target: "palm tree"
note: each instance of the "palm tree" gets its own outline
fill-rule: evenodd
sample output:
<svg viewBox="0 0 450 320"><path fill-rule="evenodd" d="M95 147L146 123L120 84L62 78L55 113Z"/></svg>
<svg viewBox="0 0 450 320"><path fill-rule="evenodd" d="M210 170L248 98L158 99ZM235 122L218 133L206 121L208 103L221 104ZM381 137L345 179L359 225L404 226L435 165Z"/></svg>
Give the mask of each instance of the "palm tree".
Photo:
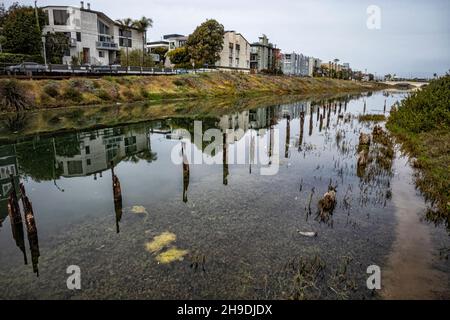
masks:
<svg viewBox="0 0 450 320"><path fill-rule="evenodd" d="M142 67L144 64L145 47L147 40L147 30L152 27L153 27L153 20L144 16L141 19L134 22L134 26L138 31L142 33L143 42L142 51Z"/></svg>
<svg viewBox="0 0 450 320"><path fill-rule="evenodd" d="M121 20L116 20L116 21L124 31L131 31L134 25L134 21L130 18L126 18ZM127 35L126 38L126 54L127 68L129 65L128 51L129 45L129 39Z"/></svg>

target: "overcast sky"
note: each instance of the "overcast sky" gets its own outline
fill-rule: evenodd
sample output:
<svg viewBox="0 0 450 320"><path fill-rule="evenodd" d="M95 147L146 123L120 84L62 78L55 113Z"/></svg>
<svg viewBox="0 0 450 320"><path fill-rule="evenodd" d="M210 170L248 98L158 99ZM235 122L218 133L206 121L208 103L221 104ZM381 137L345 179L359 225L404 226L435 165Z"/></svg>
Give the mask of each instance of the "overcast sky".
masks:
<svg viewBox="0 0 450 320"><path fill-rule="evenodd" d="M163 34L176 33L189 34L201 23L209 18L214 18L224 25L226 30L235 30L241 33L251 42L257 41L259 36L264 33L275 44L285 52L296 52L317 57L327 61L337 58L344 62L349 62L354 69L367 70L378 75L393 73L403 76L431 76L435 73L443 74L450 69L450 0L334 0L285 0L281 1L265 0L117 0L85 0L85 4L90 1L92 9L102 11L113 19L128 17L138 18L144 15L154 20L154 27L149 32L149 40L159 40ZM371 5L377 5L381 10L381 29L369 29L366 23L369 17L366 9ZM79 6L79 0L38 0L38 5L70 5ZM34 0L23 0L19 3L34 4ZM14 1L8 0L0 0L8 6Z"/></svg>

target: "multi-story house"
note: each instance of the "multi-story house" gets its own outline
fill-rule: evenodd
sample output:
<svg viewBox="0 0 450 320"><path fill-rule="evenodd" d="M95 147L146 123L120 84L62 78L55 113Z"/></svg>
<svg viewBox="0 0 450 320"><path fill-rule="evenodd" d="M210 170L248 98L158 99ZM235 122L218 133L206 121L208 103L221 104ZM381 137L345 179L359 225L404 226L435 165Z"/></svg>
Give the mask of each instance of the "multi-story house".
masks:
<svg viewBox="0 0 450 320"><path fill-rule="evenodd" d="M165 48L169 52L178 48L184 47L187 43L188 37L183 35L177 34L168 34L170 35L165 35L163 36L163 40L159 41L149 42L146 44L147 50L147 52L152 53L154 52L154 49L159 48ZM170 62L169 58L165 59L165 67L166 67L170 68L175 66Z"/></svg>
<svg viewBox="0 0 450 320"><path fill-rule="evenodd" d="M220 55L220 59L216 62L215 67L221 70L228 71L236 71L248 73L250 72L250 44L243 35L234 31L225 31L224 38L223 49Z"/></svg>
<svg viewBox="0 0 450 320"><path fill-rule="evenodd" d="M48 17L48 24L43 29L44 35L48 33L64 33L70 40L70 48L64 55L62 63L67 64L71 63L72 57L76 57L81 64L107 65L116 63L121 49L138 50L142 50L143 44L143 34L134 28L126 29L103 13L98 11L91 10L89 3L85 9L84 3L82 1L80 7L66 6L47 6L42 8Z"/></svg>
<svg viewBox="0 0 450 320"><path fill-rule="evenodd" d="M300 68L300 55L294 52L291 53L282 55L282 70L283 74L288 75L290 75L299 76L301 71Z"/></svg>
<svg viewBox="0 0 450 320"><path fill-rule="evenodd" d="M310 76L309 73L310 69L309 65L310 65L309 61L310 61L308 56L304 56L303 54L300 54L300 76L301 76L305 77Z"/></svg>
<svg viewBox="0 0 450 320"><path fill-rule="evenodd" d="M282 55L282 69L283 73L287 75L302 76L312 76L312 71L310 75L310 58L302 54L298 54L294 52L292 53Z"/></svg>
<svg viewBox="0 0 450 320"><path fill-rule="evenodd" d="M309 60L309 68L308 75L311 77L318 73L320 69L322 62L320 59L312 57L310 57Z"/></svg>
<svg viewBox="0 0 450 320"><path fill-rule="evenodd" d="M275 67L276 60L276 56L279 52L273 44L269 42L269 40L265 34L259 38L259 42L251 44L251 51L250 66L251 70L255 73L259 72L263 70L274 70L276 66Z"/></svg>

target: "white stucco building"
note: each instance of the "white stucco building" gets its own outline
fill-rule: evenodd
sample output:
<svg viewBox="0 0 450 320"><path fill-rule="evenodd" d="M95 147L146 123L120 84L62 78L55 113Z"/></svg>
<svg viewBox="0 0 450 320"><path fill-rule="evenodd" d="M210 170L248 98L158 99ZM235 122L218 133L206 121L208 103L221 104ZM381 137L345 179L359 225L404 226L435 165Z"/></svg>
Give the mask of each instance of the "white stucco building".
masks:
<svg viewBox="0 0 450 320"><path fill-rule="evenodd" d="M235 71L249 73L250 71L250 43L241 34L234 31L226 31L224 35L224 40L223 49L220 55L220 60L216 62L216 66L219 70L230 71Z"/></svg>
<svg viewBox="0 0 450 320"><path fill-rule="evenodd" d="M82 1L80 7L68 6L48 6L41 8L47 13L49 24L43 28L43 34L60 32L66 34L70 39L70 50L64 54L62 63L66 64L70 64L72 57L77 57L81 64L108 65L117 62L117 58L121 49L136 50L142 50L143 46L143 33L133 28L129 30L124 30L118 23L101 12L91 10L89 3L86 8Z"/></svg>

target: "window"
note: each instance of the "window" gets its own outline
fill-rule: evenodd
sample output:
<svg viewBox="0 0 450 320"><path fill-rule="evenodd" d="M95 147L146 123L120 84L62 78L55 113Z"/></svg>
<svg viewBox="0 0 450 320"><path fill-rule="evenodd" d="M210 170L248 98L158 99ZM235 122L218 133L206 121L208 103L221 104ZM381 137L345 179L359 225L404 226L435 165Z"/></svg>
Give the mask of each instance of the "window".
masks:
<svg viewBox="0 0 450 320"><path fill-rule="evenodd" d="M99 56L100 58L104 58L105 57L104 52L105 51L99 51Z"/></svg>
<svg viewBox="0 0 450 320"><path fill-rule="evenodd" d="M91 159L87 159L86 162L87 166L90 166L91 164Z"/></svg>
<svg viewBox="0 0 450 320"><path fill-rule="evenodd" d="M86 145L85 150L86 155L89 155L90 153L90 148L91 147L87 146Z"/></svg>
<svg viewBox="0 0 450 320"><path fill-rule="evenodd" d="M119 29L119 36L122 37L130 38L132 37L132 33L131 30Z"/></svg>
<svg viewBox="0 0 450 320"><path fill-rule="evenodd" d="M238 44L236 44L236 51L240 51L240 45Z"/></svg>
<svg viewBox="0 0 450 320"><path fill-rule="evenodd" d="M108 35L110 34L110 29L106 24L101 21L98 21L98 32L99 34Z"/></svg>
<svg viewBox="0 0 450 320"><path fill-rule="evenodd" d="M68 169L68 173L69 175L82 174L83 172L82 161L68 161L67 163Z"/></svg>
<svg viewBox="0 0 450 320"><path fill-rule="evenodd" d="M240 67L239 66L240 61L239 58L236 58L236 67Z"/></svg>
<svg viewBox="0 0 450 320"><path fill-rule="evenodd" d="M132 47L132 39L123 38L119 38L119 45L122 47ZM128 46L127 44L128 41Z"/></svg>
<svg viewBox="0 0 450 320"><path fill-rule="evenodd" d="M0 179L9 179L11 174L16 176L15 167L12 163L11 165L8 165L0 167Z"/></svg>
<svg viewBox="0 0 450 320"><path fill-rule="evenodd" d="M232 67L233 59L231 56L229 59L229 66Z"/></svg>
<svg viewBox="0 0 450 320"><path fill-rule="evenodd" d="M126 137L124 140L125 146L129 146L137 143L135 142L137 141L135 136L131 136L133 137Z"/></svg>
<svg viewBox="0 0 450 320"><path fill-rule="evenodd" d="M65 10L53 10L54 25L68 25L69 21L70 14Z"/></svg>
<svg viewBox="0 0 450 320"><path fill-rule="evenodd" d="M77 42L81 42L82 41L81 38L81 32L76 32L76 38Z"/></svg>

